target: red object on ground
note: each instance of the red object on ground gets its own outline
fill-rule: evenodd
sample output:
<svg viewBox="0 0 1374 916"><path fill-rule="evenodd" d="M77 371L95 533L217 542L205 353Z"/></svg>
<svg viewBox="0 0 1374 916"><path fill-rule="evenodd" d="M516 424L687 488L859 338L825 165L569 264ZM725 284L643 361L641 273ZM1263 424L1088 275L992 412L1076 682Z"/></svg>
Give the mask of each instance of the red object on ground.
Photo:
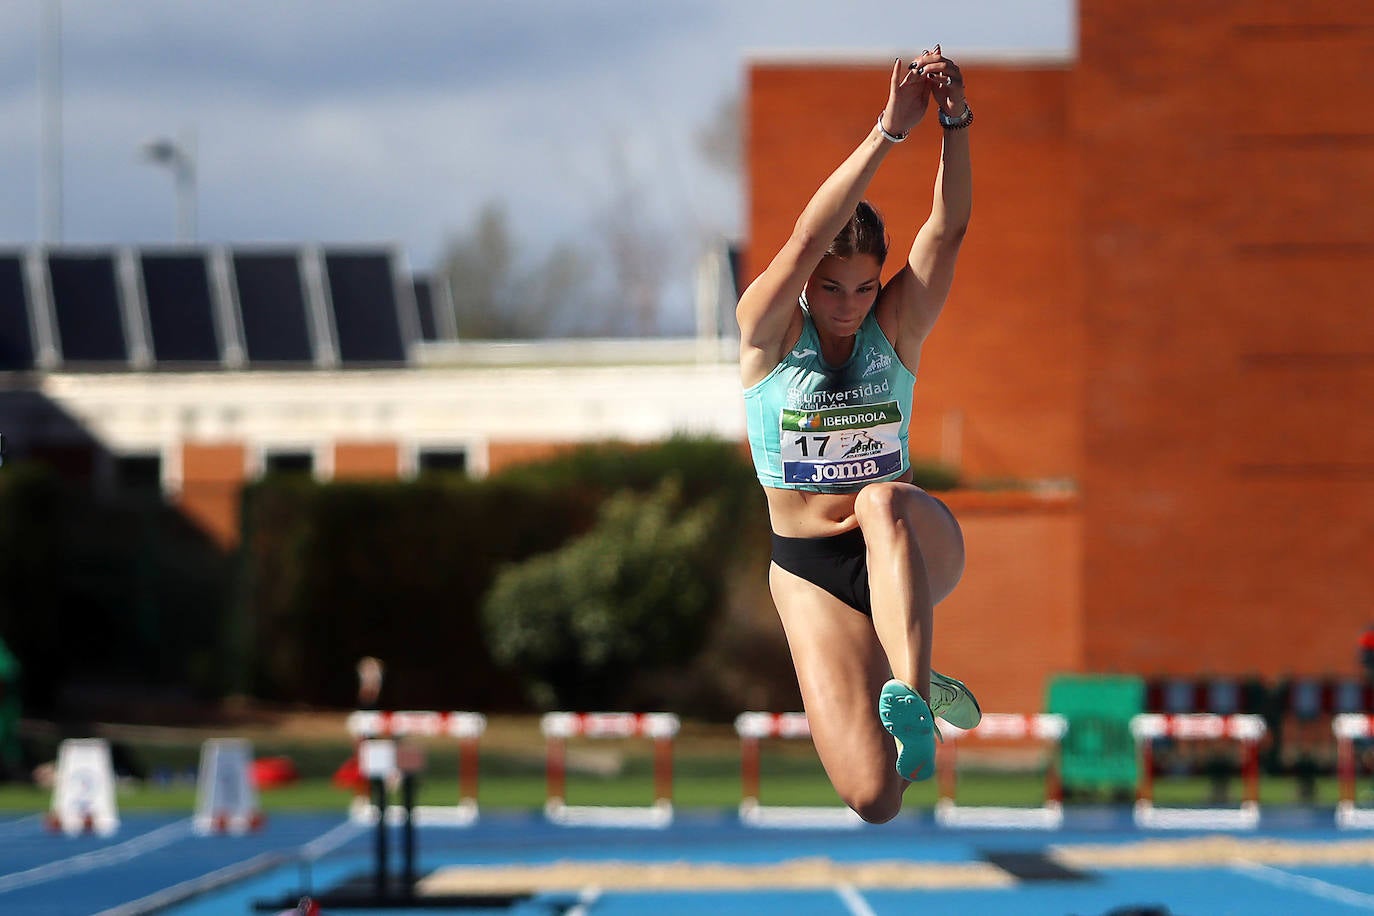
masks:
<svg viewBox="0 0 1374 916"><path fill-rule="evenodd" d="M355 754L347 759L336 771L332 779L333 784L338 788L358 792L365 791L367 787L367 781L363 776L360 770L358 756Z"/></svg>
<svg viewBox="0 0 1374 916"><path fill-rule="evenodd" d="M256 759L252 766L252 775L255 785L262 790L291 784L299 780L299 774L292 760L288 757L269 757Z"/></svg>

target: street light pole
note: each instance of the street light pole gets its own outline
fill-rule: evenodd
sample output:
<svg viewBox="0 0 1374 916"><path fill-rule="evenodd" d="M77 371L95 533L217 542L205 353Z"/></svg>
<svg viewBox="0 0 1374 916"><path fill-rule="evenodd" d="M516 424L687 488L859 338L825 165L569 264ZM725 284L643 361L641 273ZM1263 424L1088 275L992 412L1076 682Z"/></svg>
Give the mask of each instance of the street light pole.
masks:
<svg viewBox="0 0 1374 916"><path fill-rule="evenodd" d="M47 0L43 7L38 62L40 121L40 176L38 194L39 240L47 244L61 244L63 239L62 216L63 205L62 94L62 16L60 0Z"/></svg>
<svg viewBox="0 0 1374 916"><path fill-rule="evenodd" d="M177 209L177 241L181 243L194 243L197 233L196 192L196 147L194 130L184 131L180 142L164 138L156 138L145 143L142 148L145 158L154 163L167 166L172 172L174 177Z"/></svg>

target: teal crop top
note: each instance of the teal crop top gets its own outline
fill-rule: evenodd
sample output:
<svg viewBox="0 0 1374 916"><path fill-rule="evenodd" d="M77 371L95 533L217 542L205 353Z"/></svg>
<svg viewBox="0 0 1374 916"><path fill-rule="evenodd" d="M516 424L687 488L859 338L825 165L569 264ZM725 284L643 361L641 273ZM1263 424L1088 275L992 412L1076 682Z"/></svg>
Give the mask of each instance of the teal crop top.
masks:
<svg viewBox="0 0 1374 916"><path fill-rule="evenodd" d="M915 375L902 363L871 311L857 331L853 353L844 364L833 368L822 361L817 333L809 314L804 309L802 336L770 374L744 392L750 448L758 477L763 486L824 492L852 492L869 483L899 478L909 467L908 438Z"/></svg>

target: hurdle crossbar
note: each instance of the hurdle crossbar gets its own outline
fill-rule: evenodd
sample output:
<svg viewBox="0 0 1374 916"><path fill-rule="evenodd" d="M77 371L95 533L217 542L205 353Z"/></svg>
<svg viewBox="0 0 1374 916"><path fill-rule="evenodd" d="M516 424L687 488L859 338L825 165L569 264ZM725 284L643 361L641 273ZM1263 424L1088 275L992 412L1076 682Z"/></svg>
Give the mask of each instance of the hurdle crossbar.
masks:
<svg viewBox="0 0 1374 916"><path fill-rule="evenodd" d="M740 740L741 754L741 783L742 789L739 815L741 822L749 826L767 828L858 828L864 823L857 813L845 806L792 806L764 805L760 803L761 761L760 740L765 739L809 739L811 735L807 716L801 712L772 713L768 712L743 712L736 718L735 727Z"/></svg>
<svg viewBox="0 0 1374 916"><path fill-rule="evenodd" d="M353 737L361 740L404 737L455 738L459 743L459 802L452 806L415 806L414 813L415 823L424 826L470 826L479 819L478 790L480 762L479 741L486 728L486 717L480 713L459 711L355 711L347 718L347 728ZM364 823L375 823L379 815L376 806L361 797L350 812L351 819ZM405 811L401 805L388 805L386 813L388 824L404 823Z"/></svg>
<svg viewBox="0 0 1374 916"><path fill-rule="evenodd" d="M1374 829L1374 808L1361 807L1356 804L1358 770L1355 741L1374 738L1374 716L1362 713L1344 713L1333 717L1332 728L1337 744L1337 768L1339 787L1339 798L1335 813L1336 826L1343 829Z"/></svg>
<svg viewBox="0 0 1374 916"><path fill-rule="evenodd" d="M1130 727L1137 746L1138 768L1137 798L1134 813L1137 826L1150 829L1251 830L1258 828L1260 817L1259 788L1259 743L1267 731L1263 717L1250 714L1223 715L1209 714L1141 714L1132 718ZM1157 808L1153 802L1153 741L1164 736L1182 740L1232 740L1240 743L1242 759L1243 800L1238 808L1204 807L1179 807Z"/></svg>
<svg viewBox="0 0 1374 916"><path fill-rule="evenodd" d="M680 728L680 719L673 713L596 712L592 713L552 712L541 717L541 729L546 739L546 816L554 823L567 826L632 827L664 828L671 824L673 817L673 742ZM654 768L655 800L650 806L580 806L566 804L566 741L574 736L594 739L647 737L654 740Z"/></svg>
<svg viewBox="0 0 1374 916"><path fill-rule="evenodd" d="M939 768L939 796L934 811L935 819L940 826L960 828L1025 829L1059 829L1063 823L1062 785L1059 773L1059 746L1067 730L1067 720L1059 714L1006 714L986 713L974 729L966 730L947 724L942 729L946 740L940 747L944 759ZM1044 802L1037 807L993 806L962 806L957 803L957 763L959 742L970 739L1001 740L1033 739L1052 743L1046 774Z"/></svg>

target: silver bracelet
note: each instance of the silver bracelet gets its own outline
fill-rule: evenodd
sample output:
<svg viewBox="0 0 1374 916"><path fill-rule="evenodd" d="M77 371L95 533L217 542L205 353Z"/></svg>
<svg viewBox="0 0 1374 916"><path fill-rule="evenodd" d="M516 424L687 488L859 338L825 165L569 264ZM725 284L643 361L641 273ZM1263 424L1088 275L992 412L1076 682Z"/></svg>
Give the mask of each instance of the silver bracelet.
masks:
<svg viewBox="0 0 1374 916"><path fill-rule="evenodd" d="M910 132L909 130L900 134L896 134L889 132L883 125L881 111L877 120L877 125L883 138L892 143L899 143L904 141L908 136Z"/></svg>
<svg viewBox="0 0 1374 916"><path fill-rule="evenodd" d="M943 110L937 109L937 115L939 122L943 128L951 130L957 130L966 128L973 123L974 116L971 108L965 100L965 111L957 118L951 118L947 117Z"/></svg>

